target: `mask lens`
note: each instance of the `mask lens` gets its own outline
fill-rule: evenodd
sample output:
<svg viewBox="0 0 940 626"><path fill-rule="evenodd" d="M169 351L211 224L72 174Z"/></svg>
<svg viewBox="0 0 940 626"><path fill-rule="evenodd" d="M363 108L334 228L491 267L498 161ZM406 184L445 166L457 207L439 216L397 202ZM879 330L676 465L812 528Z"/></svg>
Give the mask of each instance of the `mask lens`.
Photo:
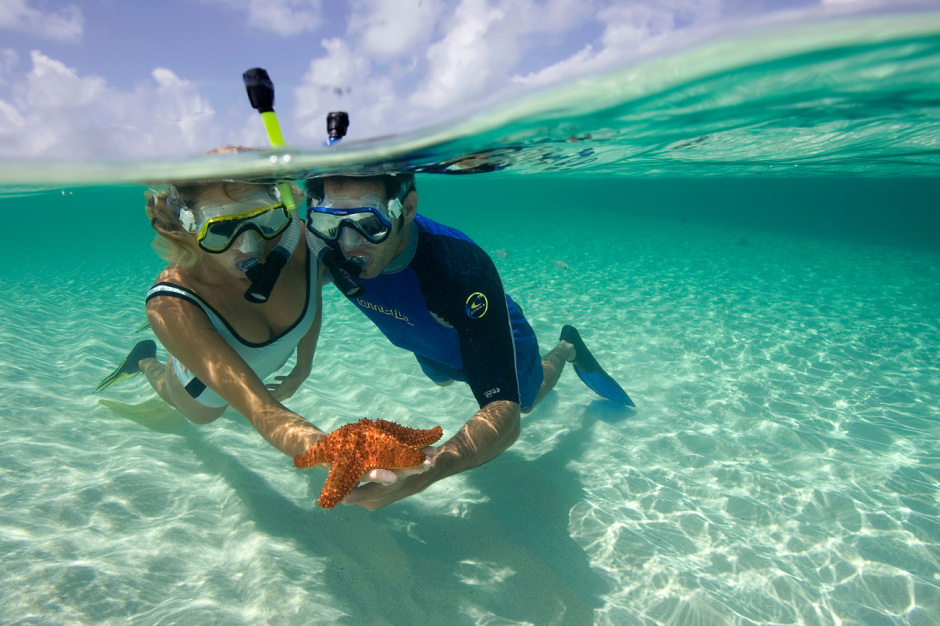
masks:
<svg viewBox="0 0 940 626"><path fill-rule="evenodd" d="M358 232L370 243L377 244L385 240L391 232L391 223L380 211L373 207L339 208L332 208L323 206L311 207L308 214L307 225L309 230L322 239L329 241L336 241L343 226L352 228Z"/></svg>

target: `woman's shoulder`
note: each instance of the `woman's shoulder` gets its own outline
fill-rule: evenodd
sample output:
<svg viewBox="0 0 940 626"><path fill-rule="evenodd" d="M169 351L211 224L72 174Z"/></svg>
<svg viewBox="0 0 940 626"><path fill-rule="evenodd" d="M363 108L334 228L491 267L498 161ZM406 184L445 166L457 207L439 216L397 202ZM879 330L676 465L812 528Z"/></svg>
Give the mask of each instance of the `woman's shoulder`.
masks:
<svg viewBox="0 0 940 626"><path fill-rule="evenodd" d="M166 284L191 289L190 281L188 279L185 272L181 268L175 264L170 264L157 276L151 288L160 285Z"/></svg>

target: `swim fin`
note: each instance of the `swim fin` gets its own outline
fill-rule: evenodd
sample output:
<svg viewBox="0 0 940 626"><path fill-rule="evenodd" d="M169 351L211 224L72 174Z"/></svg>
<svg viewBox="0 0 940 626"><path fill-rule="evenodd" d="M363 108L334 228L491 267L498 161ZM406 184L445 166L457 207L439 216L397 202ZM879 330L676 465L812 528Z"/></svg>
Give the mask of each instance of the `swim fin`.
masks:
<svg viewBox="0 0 940 626"><path fill-rule="evenodd" d="M560 340L571 343L575 347L576 356L572 364L577 375L586 385L600 396L622 405L631 407L635 406L633 402L617 382L605 372L587 348L574 326L565 325L561 332Z"/></svg>
<svg viewBox="0 0 940 626"><path fill-rule="evenodd" d="M140 371L138 363L143 358L156 358L156 343L152 340L145 340L136 344L129 354L115 370L98 384L94 391L96 393L133 377L142 372Z"/></svg>

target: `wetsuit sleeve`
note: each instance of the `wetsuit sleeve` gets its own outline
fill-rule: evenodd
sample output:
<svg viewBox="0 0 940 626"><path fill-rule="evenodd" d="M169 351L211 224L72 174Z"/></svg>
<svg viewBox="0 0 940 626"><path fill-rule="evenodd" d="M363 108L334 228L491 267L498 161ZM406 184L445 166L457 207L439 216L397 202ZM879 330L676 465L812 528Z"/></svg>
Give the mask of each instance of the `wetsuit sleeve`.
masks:
<svg viewBox="0 0 940 626"><path fill-rule="evenodd" d="M422 292L429 310L454 328L458 337L463 371L474 395L481 407L496 400L520 401L513 335L505 293L497 270L489 256L472 241L440 236L434 245L420 251L414 260L428 271L418 273Z"/></svg>

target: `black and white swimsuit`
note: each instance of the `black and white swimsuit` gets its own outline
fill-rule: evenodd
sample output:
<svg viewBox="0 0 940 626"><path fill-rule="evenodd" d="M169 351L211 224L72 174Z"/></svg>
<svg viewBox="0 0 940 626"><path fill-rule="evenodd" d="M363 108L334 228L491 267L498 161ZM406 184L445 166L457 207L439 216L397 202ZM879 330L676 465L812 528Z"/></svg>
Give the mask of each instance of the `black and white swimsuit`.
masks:
<svg viewBox="0 0 940 626"><path fill-rule="evenodd" d="M158 297L176 297L196 305L202 309L219 335L234 349L257 375L263 380L281 368L290 358L300 341L311 328L316 314L317 268L313 255L308 254L307 265L308 286L304 308L298 320L281 334L265 342L254 343L244 340L221 315L194 292L181 286L163 282L155 284L148 292L146 300ZM191 373L178 359L174 358L173 365L177 378L195 400L206 407L223 407L228 403Z"/></svg>

